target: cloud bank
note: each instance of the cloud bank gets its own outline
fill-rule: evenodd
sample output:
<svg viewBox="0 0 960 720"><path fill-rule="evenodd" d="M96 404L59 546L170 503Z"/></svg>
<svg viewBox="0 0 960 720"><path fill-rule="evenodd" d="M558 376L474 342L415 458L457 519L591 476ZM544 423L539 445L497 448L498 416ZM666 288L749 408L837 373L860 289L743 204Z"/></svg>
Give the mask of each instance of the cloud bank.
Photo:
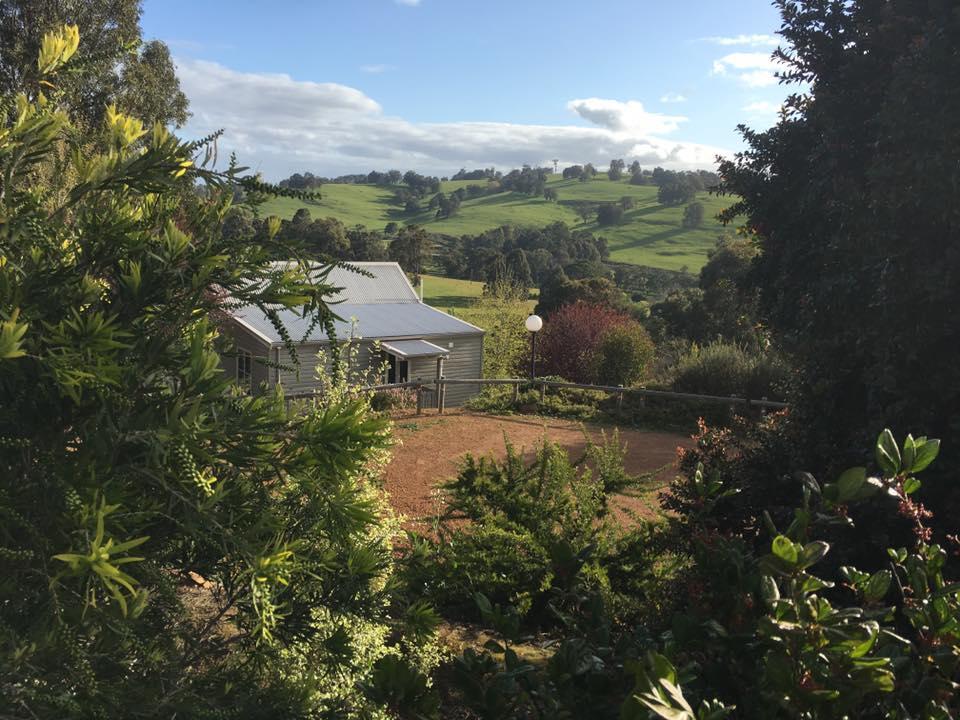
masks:
<svg viewBox="0 0 960 720"><path fill-rule="evenodd" d="M182 134L199 137L220 128L225 130L220 149L237 151L241 163L259 171L274 181L295 172L309 171L326 176L388 168L411 169L445 176L462 167L495 167L507 169L526 164L546 164L556 157L564 164L588 162L605 163L613 156L674 169L712 167L717 154L730 154L725 149L660 137L676 131L687 118L646 111L640 102L591 98L571 100L567 108L591 125L539 125L493 122L416 123L385 114L380 104L359 90L344 85L294 80L289 75L239 72L210 61L177 59L177 68L182 87L190 100L193 115Z"/></svg>
<svg viewBox="0 0 960 720"><path fill-rule="evenodd" d="M711 74L732 77L745 86L754 88L775 85L778 81L774 74L777 71L783 69L783 65L766 52L734 52L726 55L714 61Z"/></svg>

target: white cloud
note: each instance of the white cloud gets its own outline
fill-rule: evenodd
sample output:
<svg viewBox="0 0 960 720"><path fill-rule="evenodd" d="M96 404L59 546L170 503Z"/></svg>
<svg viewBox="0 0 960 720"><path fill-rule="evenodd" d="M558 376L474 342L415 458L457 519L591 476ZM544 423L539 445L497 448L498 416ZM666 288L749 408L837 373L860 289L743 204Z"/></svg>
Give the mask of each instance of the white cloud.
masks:
<svg viewBox="0 0 960 720"><path fill-rule="evenodd" d="M705 41L722 46L741 46L764 47L775 47L779 44L779 40L776 36L765 34L741 34L734 36L716 36L704 38Z"/></svg>
<svg viewBox="0 0 960 720"><path fill-rule="evenodd" d="M366 64L361 66L360 65L360 70L365 73L372 74L379 74L394 70L394 66L387 64Z"/></svg>
<svg viewBox="0 0 960 720"><path fill-rule="evenodd" d="M671 92L669 92L664 95L660 97L660 101L664 103L679 103L686 102L687 98L682 94Z"/></svg>
<svg viewBox="0 0 960 720"><path fill-rule="evenodd" d="M592 123L616 132L630 132L644 134L654 133L659 134L668 133L677 129L688 118L647 112L639 101L623 102L609 99L595 98L571 100L567 106L584 119Z"/></svg>
<svg viewBox="0 0 960 720"><path fill-rule="evenodd" d="M419 6L422 0L395 0L396 4L405 6L414 7Z"/></svg>
<svg viewBox="0 0 960 720"><path fill-rule="evenodd" d="M724 149L658 137L676 129L685 118L646 112L638 101L624 102L594 98L572 101L569 107L595 126L533 125L494 122L416 123L385 114L378 103L359 90L344 85L293 80L287 75L239 72L211 62L178 59L178 73L193 114L183 134L197 138L222 127L221 155L235 149L241 162L275 180L304 169L324 176L388 168L409 169L444 175L463 167L498 167L506 170L526 163L541 164L559 157L563 163L585 162L604 163L612 157L636 159L642 164L678 168L712 167L717 154L730 154Z"/></svg>
<svg viewBox="0 0 960 720"><path fill-rule="evenodd" d="M726 55L714 61L711 72L712 75L733 77L748 87L763 87L776 84L778 81L774 74L784 66L770 54L763 52L734 52Z"/></svg>
<svg viewBox="0 0 960 720"><path fill-rule="evenodd" d="M778 103L767 101L756 101L748 104L743 107L742 110L749 113L757 115L767 115L779 112L782 106Z"/></svg>

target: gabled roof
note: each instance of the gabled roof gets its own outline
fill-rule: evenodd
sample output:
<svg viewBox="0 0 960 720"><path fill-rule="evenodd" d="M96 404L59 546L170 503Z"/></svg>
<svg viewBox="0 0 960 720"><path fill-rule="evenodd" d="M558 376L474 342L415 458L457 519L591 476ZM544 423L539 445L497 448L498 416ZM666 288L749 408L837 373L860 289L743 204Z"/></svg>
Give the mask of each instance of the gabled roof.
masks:
<svg viewBox="0 0 960 720"><path fill-rule="evenodd" d="M357 336L368 339L418 339L441 336L483 334L482 329L422 303L398 264L391 262L357 262L352 264L372 274L370 278L342 268L334 268L326 279L329 284L343 288L332 300L331 310L342 319L334 322L337 339L342 340ZM324 328L319 326L311 328L312 319L303 317L291 310L280 310L278 314L290 337L296 342L323 342L328 340ZM283 341L270 321L256 307L247 307L232 312L237 322L271 344L279 344Z"/></svg>
<svg viewBox="0 0 960 720"><path fill-rule="evenodd" d="M399 264L395 262L356 262L351 264L367 272L369 276L363 275L341 267L334 267L328 275L327 283L344 289L331 299L335 302L340 301L351 304L412 303L420 302L418 296Z"/></svg>

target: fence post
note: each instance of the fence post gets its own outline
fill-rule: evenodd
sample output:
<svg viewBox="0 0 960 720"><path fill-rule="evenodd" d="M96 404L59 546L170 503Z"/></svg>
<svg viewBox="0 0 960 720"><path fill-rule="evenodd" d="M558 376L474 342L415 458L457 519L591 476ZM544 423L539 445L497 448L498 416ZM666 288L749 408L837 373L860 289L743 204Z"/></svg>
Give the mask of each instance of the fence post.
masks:
<svg viewBox="0 0 960 720"><path fill-rule="evenodd" d="M517 382L513 384L513 398L512 402L514 406L518 405L519 401L519 387L521 383Z"/></svg>
<svg viewBox="0 0 960 720"><path fill-rule="evenodd" d="M543 404L545 399L546 385L545 381L540 384L540 404Z"/></svg>
<svg viewBox="0 0 960 720"><path fill-rule="evenodd" d="M767 407L765 404L761 404L759 408L759 414L761 419L764 417L767 409ZM764 402L768 400L767 396L764 396L760 399Z"/></svg>
<svg viewBox="0 0 960 720"><path fill-rule="evenodd" d="M645 386L641 386L638 403L639 407L644 408L646 407L646 395L642 391L646 390Z"/></svg>
<svg viewBox="0 0 960 720"><path fill-rule="evenodd" d="M624 397L623 384L618 384L619 390L617 394L617 409L618 413L622 411L622 406Z"/></svg>
<svg viewBox="0 0 960 720"><path fill-rule="evenodd" d="M439 380L437 389L438 399L438 414L443 414L445 405L446 385L444 381L444 377L441 375Z"/></svg>
<svg viewBox="0 0 960 720"><path fill-rule="evenodd" d="M423 387L421 383L421 379L417 377L416 398L416 414L421 416L423 407Z"/></svg>

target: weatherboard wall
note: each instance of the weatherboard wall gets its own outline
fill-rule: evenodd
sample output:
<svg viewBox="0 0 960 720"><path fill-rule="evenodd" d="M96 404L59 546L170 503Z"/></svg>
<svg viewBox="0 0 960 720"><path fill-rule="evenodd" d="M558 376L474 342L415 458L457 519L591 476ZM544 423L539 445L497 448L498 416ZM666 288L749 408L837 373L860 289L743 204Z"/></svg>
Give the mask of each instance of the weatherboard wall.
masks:
<svg viewBox="0 0 960 720"><path fill-rule="evenodd" d="M297 347L301 367L295 368L286 348L276 348L277 359L282 367L279 372L279 381L286 395L314 392L318 387L317 372L330 373L329 361L321 369L317 355L322 349L326 349L326 343L307 343ZM456 379L472 379L482 377L483 336L479 334L429 337L429 341L447 350L448 354L444 361L444 377ZM381 362L373 342L361 341L351 375L361 375L373 367L379 367ZM435 379L437 358L425 357L411 359L407 368L410 381L420 380L427 381ZM459 406L479 392L479 387L474 385L452 385L447 388L446 405ZM368 377L360 381L381 382L382 378Z"/></svg>

